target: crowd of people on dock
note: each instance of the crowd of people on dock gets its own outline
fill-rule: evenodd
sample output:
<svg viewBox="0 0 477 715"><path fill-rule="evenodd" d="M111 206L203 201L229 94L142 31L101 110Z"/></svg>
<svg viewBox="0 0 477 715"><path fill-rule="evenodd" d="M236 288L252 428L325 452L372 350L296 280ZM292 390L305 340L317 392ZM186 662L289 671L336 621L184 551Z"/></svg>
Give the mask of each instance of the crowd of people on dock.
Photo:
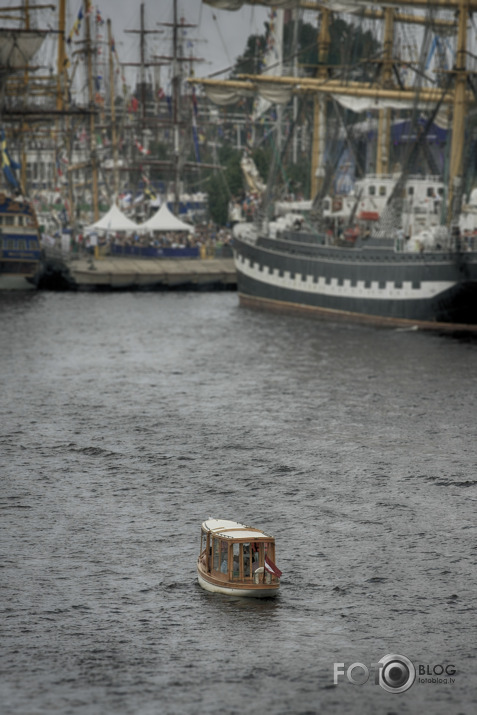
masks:
<svg viewBox="0 0 477 715"><path fill-rule="evenodd" d="M190 257L195 252L200 258L213 257L232 257L231 249L232 233L229 229L206 225L195 226L194 232L178 231L156 232L152 234L146 234L121 232L95 233L79 232L75 235L67 234L44 238L44 245L70 252L74 254L109 255L133 254L138 255L154 255L154 249L174 249L174 255L180 256L181 252Z"/></svg>

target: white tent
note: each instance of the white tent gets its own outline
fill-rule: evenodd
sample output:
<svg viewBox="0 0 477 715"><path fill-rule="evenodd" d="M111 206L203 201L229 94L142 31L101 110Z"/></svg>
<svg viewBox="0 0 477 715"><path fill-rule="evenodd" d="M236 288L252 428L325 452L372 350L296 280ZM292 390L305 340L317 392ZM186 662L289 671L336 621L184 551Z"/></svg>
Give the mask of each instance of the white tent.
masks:
<svg viewBox="0 0 477 715"><path fill-rule="evenodd" d="M141 232L166 231L187 231L192 232L194 231L194 227L182 221L170 212L165 201L159 210L150 218L138 227Z"/></svg>
<svg viewBox="0 0 477 715"><path fill-rule="evenodd" d="M85 232L89 233L93 232L118 231L136 232L138 229L138 225L123 214L119 208L114 204L105 215L97 222L86 227Z"/></svg>

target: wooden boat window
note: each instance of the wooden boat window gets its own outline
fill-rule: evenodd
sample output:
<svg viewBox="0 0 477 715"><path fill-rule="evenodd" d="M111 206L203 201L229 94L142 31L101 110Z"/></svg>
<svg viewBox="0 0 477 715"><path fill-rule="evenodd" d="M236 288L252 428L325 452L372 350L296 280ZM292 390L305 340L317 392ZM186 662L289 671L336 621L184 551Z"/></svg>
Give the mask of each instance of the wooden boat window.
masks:
<svg viewBox="0 0 477 715"><path fill-rule="evenodd" d="M239 543L233 543L232 548L232 559L233 563L232 568L232 579L240 579L241 577L241 544Z"/></svg>
<svg viewBox="0 0 477 715"><path fill-rule="evenodd" d="M213 541L213 567L214 571L219 571L219 552L220 542L218 538L214 538Z"/></svg>
<svg viewBox="0 0 477 715"><path fill-rule="evenodd" d="M370 185L372 186L369 186L369 195L374 196L376 193L376 187L374 185Z"/></svg>
<svg viewBox="0 0 477 715"><path fill-rule="evenodd" d="M271 561L275 562L275 546L274 542L265 542L264 547L264 556L268 556Z"/></svg>
<svg viewBox="0 0 477 715"><path fill-rule="evenodd" d="M252 576L255 571L260 565L260 548L264 548L257 542L251 544L252 566ZM263 556L262 559L263 562Z"/></svg>
<svg viewBox="0 0 477 715"><path fill-rule="evenodd" d="M379 193L380 196L386 196L387 191L386 190L386 186L380 186Z"/></svg>
<svg viewBox="0 0 477 715"><path fill-rule="evenodd" d="M227 575L228 573L228 543L224 540L220 540L220 569L221 573Z"/></svg>
<svg viewBox="0 0 477 715"><path fill-rule="evenodd" d="M251 543L245 543L242 545L243 555L243 578L250 578L252 575L251 566L252 562L251 555Z"/></svg>

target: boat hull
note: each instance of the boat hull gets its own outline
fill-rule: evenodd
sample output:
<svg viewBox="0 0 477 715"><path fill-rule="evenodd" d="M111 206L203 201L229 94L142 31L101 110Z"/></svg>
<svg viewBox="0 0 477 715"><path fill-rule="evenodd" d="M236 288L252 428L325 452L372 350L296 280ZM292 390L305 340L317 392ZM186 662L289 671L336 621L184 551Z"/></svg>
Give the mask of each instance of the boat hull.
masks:
<svg viewBox="0 0 477 715"><path fill-rule="evenodd" d="M40 249L40 239L36 215L30 202L21 198L10 196L1 192L0 197L0 290L31 290L36 288L35 280L40 267L41 254Z"/></svg>
<svg viewBox="0 0 477 715"><path fill-rule="evenodd" d="M19 290L26 291L35 290L36 286L31 276L0 274L0 291Z"/></svg>
<svg viewBox="0 0 477 715"><path fill-rule="evenodd" d="M236 238L234 245L238 290L241 304L283 312L293 312L339 320L405 327L416 325L426 328L444 328L457 325L477 331L477 253L451 254L440 251L424 254L406 254L380 248L337 248L295 241L263 239L254 244Z"/></svg>
<svg viewBox="0 0 477 715"><path fill-rule="evenodd" d="M250 587L244 586L230 586L225 584L221 585L208 579L205 575L202 574L198 567L198 581L200 586L207 591L237 597L269 598L277 595L279 588L279 584L267 585L254 585L250 584Z"/></svg>

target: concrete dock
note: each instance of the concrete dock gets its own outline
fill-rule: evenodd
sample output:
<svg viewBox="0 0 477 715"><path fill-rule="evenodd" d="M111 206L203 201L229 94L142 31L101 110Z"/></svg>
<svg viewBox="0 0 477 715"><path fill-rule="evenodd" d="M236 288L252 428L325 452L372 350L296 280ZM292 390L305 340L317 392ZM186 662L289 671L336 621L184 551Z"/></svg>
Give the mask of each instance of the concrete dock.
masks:
<svg viewBox="0 0 477 715"><path fill-rule="evenodd" d="M98 259L91 258L68 259L67 266L73 289L80 290L111 289L133 289L154 290L181 289L202 290L213 289L232 290L236 288L236 274L233 258L187 259L150 259L116 258L107 257Z"/></svg>

